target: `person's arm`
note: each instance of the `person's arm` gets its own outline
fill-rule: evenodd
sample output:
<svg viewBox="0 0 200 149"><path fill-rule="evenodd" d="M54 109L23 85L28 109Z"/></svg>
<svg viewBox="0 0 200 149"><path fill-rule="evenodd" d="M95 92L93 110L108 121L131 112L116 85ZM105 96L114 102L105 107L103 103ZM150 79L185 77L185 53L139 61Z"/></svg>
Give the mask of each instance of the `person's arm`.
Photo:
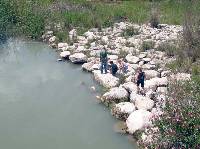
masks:
<svg viewBox="0 0 200 149"><path fill-rule="evenodd" d="M137 72L135 75L134 79L135 83L137 82L139 73Z"/></svg>
<svg viewBox="0 0 200 149"><path fill-rule="evenodd" d="M102 61L102 52L100 52L100 61Z"/></svg>

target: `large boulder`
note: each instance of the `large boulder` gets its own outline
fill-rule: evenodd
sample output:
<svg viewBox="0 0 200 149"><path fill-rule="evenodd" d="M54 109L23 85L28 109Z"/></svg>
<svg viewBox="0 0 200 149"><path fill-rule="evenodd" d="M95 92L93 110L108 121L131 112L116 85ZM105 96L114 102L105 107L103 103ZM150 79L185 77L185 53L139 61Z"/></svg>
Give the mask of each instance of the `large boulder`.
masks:
<svg viewBox="0 0 200 149"><path fill-rule="evenodd" d="M139 58L135 56L131 55L133 54L128 54L126 57L126 59L129 63L134 64L138 63L139 62Z"/></svg>
<svg viewBox="0 0 200 149"><path fill-rule="evenodd" d="M136 100L147 100L148 98L148 97L140 95L141 94L137 94L137 92L132 92L130 95L130 102L135 103Z"/></svg>
<svg viewBox="0 0 200 149"><path fill-rule="evenodd" d="M142 64L142 68L145 70L155 69L156 67L156 65L153 65L148 63L143 65Z"/></svg>
<svg viewBox="0 0 200 149"><path fill-rule="evenodd" d="M129 116L127 120L126 119L127 131L131 134L132 134L136 131L138 130L142 130L147 127L151 125L151 119L152 115L151 112L149 112L145 110L137 110L133 112L129 115Z"/></svg>
<svg viewBox="0 0 200 149"><path fill-rule="evenodd" d="M95 61L91 61L86 63L85 62L82 66L82 69L88 71L88 72L92 72L94 70L99 70L100 65L101 64L95 63Z"/></svg>
<svg viewBox="0 0 200 149"><path fill-rule="evenodd" d="M72 55L68 58L70 59L72 63L79 64L81 64L87 62L87 56L85 54L81 53L76 53Z"/></svg>
<svg viewBox="0 0 200 149"><path fill-rule="evenodd" d="M159 76L159 72L158 72L154 70L147 70L143 71L145 72L146 79L148 80Z"/></svg>
<svg viewBox="0 0 200 149"><path fill-rule="evenodd" d="M114 61L112 60L117 60L118 58L118 56L116 55L108 55L108 59Z"/></svg>
<svg viewBox="0 0 200 149"><path fill-rule="evenodd" d="M140 109L147 110L151 110L154 106L155 102L149 98L145 98L139 99L140 98L136 99L135 104L136 107L139 111Z"/></svg>
<svg viewBox="0 0 200 149"><path fill-rule="evenodd" d="M85 63L82 65L82 69L87 71L92 72L93 70L93 68L92 68L94 64L94 62L90 61L92 62Z"/></svg>
<svg viewBox="0 0 200 149"><path fill-rule="evenodd" d="M163 86L167 86L168 84L168 79L165 77L159 78L155 77L157 78L153 78L149 80L146 80L145 83L145 88L148 89L156 89L158 87Z"/></svg>
<svg viewBox="0 0 200 149"><path fill-rule="evenodd" d="M94 70L93 72L95 80L105 87L108 88L116 87L119 83L119 79L113 76L111 76L113 75L109 73L105 74L100 74L102 73L98 70Z"/></svg>
<svg viewBox="0 0 200 149"><path fill-rule="evenodd" d="M118 119L122 120L126 120L131 113L135 111L135 107L133 103L127 102L120 102L122 103L115 104L111 110L112 115L116 117Z"/></svg>
<svg viewBox="0 0 200 149"><path fill-rule="evenodd" d="M64 51L68 49L68 43L58 43L58 49Z"/></svg>
<svg viewBox="0 0 200 149"><path fill-rule="evenodd" d="M130 96L130 102L134 103L137 109L150 110L152 109L155 103L155 102L148 97L140 95L134 92L132 92Z"/></svg>
<svg viewBox="0 0 200 149"><path fill-rule="evenodd" d="M70 54L70 52L68 51L64 51L60 53L60 57L63 58L69 58Z"/></svg>
<svg viewBox="0 0 200 149"><path fill-rule="evenodd" d="M128 99L129 94L128 93L123 87L114 87L116 88L111 88L109 92L107 92L103 95L101 99L102 99L102 102L109 103L114 103L112 102L117 103L127 101Z"/></svg>
<svg viewBox="0 0 200 149"><path fill-rule="evenodd" d="M49 43L55 43L57 39L56 36L51 36L53 37L49 38Z"/></svg>
<svg viewBox="0 0 200 149"><path fill-rule="evenodd" d="M131 82L128 82L121 85L123 88L124 88L130 93L134 92L135 94L137 91L137 85L135 83Z"/></svg>
<svg viewBox="0 0 200 149"><path fill-rule="evenodd" d="M87 39L91 41L95 39L95 36L93 32L88 31L84 33L84 35Z"/></svg>
<svg viewBox="0 0 200 149"><path fill-rule="evenodd" d="M69 37L70 41L73 41L77 39L77 33L76 29L71 29L73 30L69 31Z"/></svg>
<svg viewBox="0 0 200 149"><path fill-rule="evenodd" d="M83 46L78 46L75 50L75 52L82 52L86 51L85 47Z"/></svg>

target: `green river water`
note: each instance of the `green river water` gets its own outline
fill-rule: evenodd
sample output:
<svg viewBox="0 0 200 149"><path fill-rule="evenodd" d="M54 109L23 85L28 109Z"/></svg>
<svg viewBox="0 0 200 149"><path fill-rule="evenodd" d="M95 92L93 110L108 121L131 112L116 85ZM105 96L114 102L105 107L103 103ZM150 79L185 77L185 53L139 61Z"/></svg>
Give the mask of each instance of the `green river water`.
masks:
<svg viewBox="0 0 200 149"><path fill-rule="evenodd" d="M52 49L42 43L18 40L9 40L6 44L0 45L0 149L136 149L135 145L129 141L128 137L117 133L113 130L113 126L117 121L110 115L110 111L104 106L98 103L95 98L96 93L90 91L90 86L97 86L90 75L81 71L81 67L65 62L55 62L59 55Z"/></svg>

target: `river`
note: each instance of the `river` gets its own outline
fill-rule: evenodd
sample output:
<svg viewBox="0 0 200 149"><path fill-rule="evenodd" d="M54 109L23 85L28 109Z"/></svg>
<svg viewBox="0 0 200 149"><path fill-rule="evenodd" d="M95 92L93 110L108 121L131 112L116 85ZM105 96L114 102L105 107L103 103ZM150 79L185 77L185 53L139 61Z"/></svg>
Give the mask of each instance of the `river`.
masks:
<svg viewBox="0 0 200 149"><path fill-rule="evenodd" d="M94 96L97 94L90 90L90 86L97 86L90 75L81 71L81 67L65 62L55 62L59 55L45 44L36 42L19 40L9 40L7 43L0 46L0 130L0 148L3 149L136 149L136 146L130 142L126 136L114 132L113 125L117 122L110 114L109 110L104 106L98 103Z"/></svg>

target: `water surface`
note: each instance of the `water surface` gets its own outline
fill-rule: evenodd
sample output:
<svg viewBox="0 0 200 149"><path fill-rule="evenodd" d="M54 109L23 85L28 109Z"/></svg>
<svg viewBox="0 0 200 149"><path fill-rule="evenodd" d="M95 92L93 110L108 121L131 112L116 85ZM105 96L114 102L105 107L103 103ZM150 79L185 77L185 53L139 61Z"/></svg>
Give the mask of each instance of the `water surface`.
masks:
<svg viewBox="0 0 200 149"><path fill-rule="evenodd" d="M56 62L57 57L57 53L46 45L36 42L31 42L16 40L10 40L8 43L0 46L0 148L3 149L135 149L137 148L130 143L126 137L116 133L113 130L113 126L116 121L112 117L107 109L96 101L95 94L90 91L89 87L95 85L90 75L82 72L80 67L64 62Z"/></svg>

